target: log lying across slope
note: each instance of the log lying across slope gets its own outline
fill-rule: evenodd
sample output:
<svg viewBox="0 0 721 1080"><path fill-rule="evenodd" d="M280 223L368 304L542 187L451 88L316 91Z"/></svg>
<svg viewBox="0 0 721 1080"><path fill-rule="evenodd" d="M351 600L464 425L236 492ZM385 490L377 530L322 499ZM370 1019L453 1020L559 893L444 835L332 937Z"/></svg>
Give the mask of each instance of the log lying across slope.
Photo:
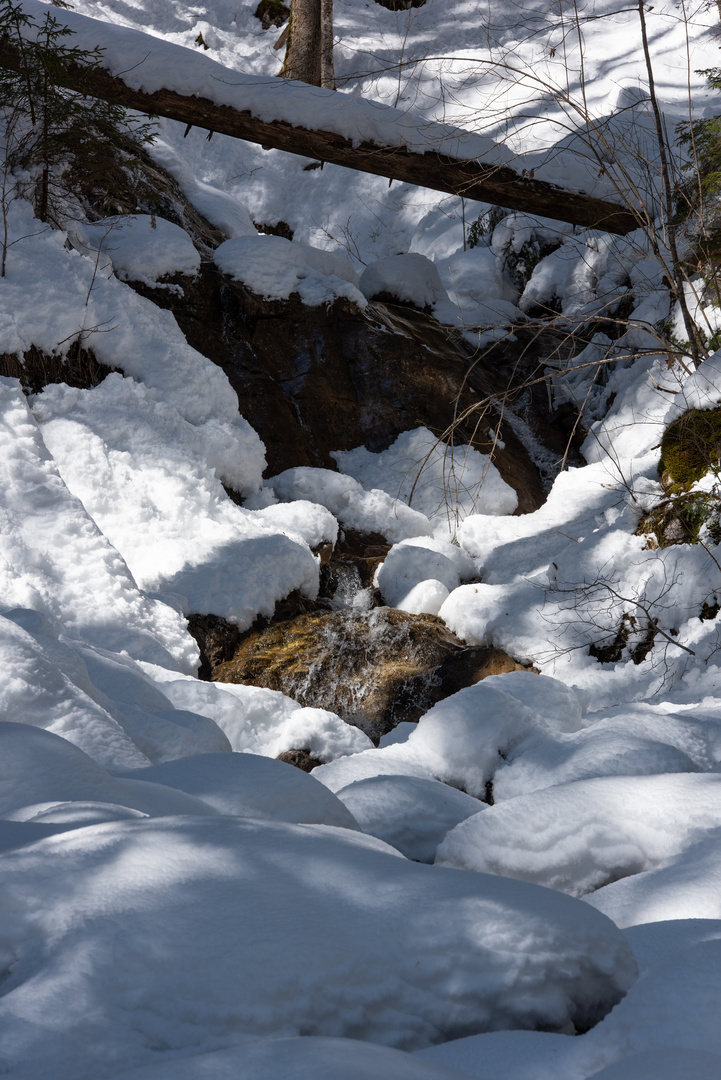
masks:
<svg viewBox="0 0 721 1080"><path fill-rule="evenodd" d="M254 77L235 72L191 51L141 33L56 9L52 14L75 32L73 43L88 49L99 45L105 52L102 66L72 70L64 76L66 86L135 109L261 145L452 194L579 225L623 235L638 227L643 218L624 206L527 177L510 167L511 156L504 148L478 135L424 120L374 102L286 80ZM21 63L20 51L0 40L0 65L18 70ZM38 21L47 7L32 0L25 0L24 9Z"/></svg>

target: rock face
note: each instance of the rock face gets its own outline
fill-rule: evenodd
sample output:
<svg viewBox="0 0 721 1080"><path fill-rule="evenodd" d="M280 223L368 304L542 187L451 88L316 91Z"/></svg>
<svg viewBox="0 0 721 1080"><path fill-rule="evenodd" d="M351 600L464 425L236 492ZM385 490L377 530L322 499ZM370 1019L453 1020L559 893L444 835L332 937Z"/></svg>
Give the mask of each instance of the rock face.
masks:
<svg viewBox="0 0 721 1080"><path fill-rule="evenodd" d="M223 276L213 265L205 263L196 279L170 277L184 292L132 284L137 290L173 312L189 343L222 366L239 396L241 410L266 443L269 476L299 464L336 469L329 452L364 446L375 453L384 450L403 432L422 425L439 434L447 429L458 412L469 408L490 393L505 390L510 375L501 363L471 365L472 350L461 336L437 323L432 317L399 305L372 303L363 311L344 298L328 307L306 307L296 295L287 300L265 300L251 293L243 284ZM493 459L504 480L518 492L520 513L532 512L546 500L538 470L509 424L503 421ZM494 444L488 429L498 424L498 416L489 412L480 424L476 414L458 431L457 442L471 442L481 452L490 453Z"/></svg>
<svg viewBox="0 0 721 1080"><path fill-rule="evenodd" d="M521 669L521 665L500 650L488 648L466 648L435 615L411 615L388 607L362 612L343 610L321 615L305 615L247 634L233 658L215 668L212 680L257 685L279 690L305 705L330 709L366 732L375 742L403 720L416 720L438 700L489 675Z"/></svg>

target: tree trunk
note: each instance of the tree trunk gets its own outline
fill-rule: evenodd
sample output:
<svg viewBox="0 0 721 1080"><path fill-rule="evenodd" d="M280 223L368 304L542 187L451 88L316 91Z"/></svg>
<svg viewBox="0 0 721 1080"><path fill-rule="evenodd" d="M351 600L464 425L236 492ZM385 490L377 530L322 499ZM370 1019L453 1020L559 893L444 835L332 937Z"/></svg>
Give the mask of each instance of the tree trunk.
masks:
<svg viewBox="0 0 721 1080"><path fill-rule="evenodd" d="M533 179L506 166L489 165L485 162L451 158L428 149L423 155L401 145L381 146L375 143L354 144L351 138L328 131L292 125L289 121L259 119L250 112L215 103L203 97L162 89L150 93L132 88L100 66L92 68L67 66L57 84L155 116L164 116L186 124L301 155L476 200L622 235L649 222L649 211L643 206L623 206L590 196L561 189L550 183ZM5 40L0 39L0 66L22 72L22 55ZM343 107L343 95L332 95L339 108Z"/></svg>
<svg viewBox="0 0 721 1080"><path fill-rule="evenodd" d="M335 89L333 57L333 0L321 0L320 17L321 63L321 86L331 90Z"/></svg>
<svg viewBox="0 0 721 1080"><path fill-rule="evenodd" d="M319 86L321 85L321 12L322 0L292 0L290 21L284 63L281 76Z"/></svg>

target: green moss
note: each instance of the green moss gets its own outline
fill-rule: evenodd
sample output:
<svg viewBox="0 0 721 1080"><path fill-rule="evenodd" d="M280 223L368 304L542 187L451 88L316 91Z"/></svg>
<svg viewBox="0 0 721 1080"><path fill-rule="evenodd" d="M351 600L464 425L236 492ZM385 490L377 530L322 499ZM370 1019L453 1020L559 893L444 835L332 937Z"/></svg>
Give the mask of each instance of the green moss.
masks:
<svg viewBox="0 0 721 1080"><path fill-rule="evenodd" d="M718 496L710 493L680 494L660 504L642 518L636 531L637 535L645 535L648 539L648 548L664 548L677 544L687 543L696 544L701 538L716 546L721 540L721 501Z"/></svg>
<svg viewBox="0 0 721 1080"><path fill-rule="evenodd" d="M721 457L721 409L708 410L690 410L669 425L664 434L661 445L660 473L667 473L672 484L687 488L700 479L710 470L718 470Z"/></svg>

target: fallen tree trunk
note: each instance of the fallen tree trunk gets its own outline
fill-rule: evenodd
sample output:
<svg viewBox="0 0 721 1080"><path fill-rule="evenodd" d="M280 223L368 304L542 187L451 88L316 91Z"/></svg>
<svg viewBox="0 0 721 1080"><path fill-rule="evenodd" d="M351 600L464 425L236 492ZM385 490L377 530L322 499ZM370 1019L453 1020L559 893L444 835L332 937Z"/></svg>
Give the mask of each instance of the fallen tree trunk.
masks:
<svg viewBox="0 0 721 1080"><path fill-rule="evenodd" d="M162 116L196 127L310 158L448 193L586 227L592 227L623 235L642 225L646 217L642 209L636 212L617 204L587 195L570 192L553 184L525 176L504 165L490 165L478 160L463 160L429 150L422 153L399 146L380 146L367 141L354 145L351 139L331 131L295 126L284 120L261 120L250 112L219 104L201 96L187 95L165 88L150 92L132 88L121 78L99 66L70 68L62 76L64 86L85 94L109 100L146 114ZM0 41L0 66L22 71L22 55L6 41Z"/></svg>

